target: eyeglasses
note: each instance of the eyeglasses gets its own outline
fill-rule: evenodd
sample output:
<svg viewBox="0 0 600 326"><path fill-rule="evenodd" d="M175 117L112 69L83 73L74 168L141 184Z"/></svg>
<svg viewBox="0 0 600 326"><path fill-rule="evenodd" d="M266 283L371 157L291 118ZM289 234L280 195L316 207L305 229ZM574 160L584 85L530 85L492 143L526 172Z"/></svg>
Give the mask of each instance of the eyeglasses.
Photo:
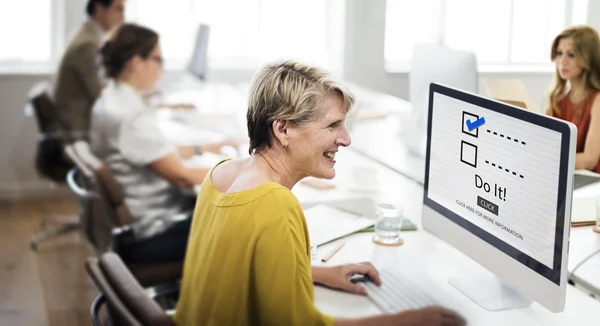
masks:
<svg viewBox="0 0 600 326"><path fill-rule="evenodd" d="M162 56L149 56L149 58L147 58L156 62L161 65L164 63L164 60Z"/></svg>

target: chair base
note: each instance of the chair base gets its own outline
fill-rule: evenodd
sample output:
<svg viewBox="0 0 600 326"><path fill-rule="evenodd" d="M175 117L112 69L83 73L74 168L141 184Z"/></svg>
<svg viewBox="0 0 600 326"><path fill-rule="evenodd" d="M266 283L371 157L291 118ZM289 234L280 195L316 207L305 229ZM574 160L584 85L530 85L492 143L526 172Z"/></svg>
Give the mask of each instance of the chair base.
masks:
<svg viewBox="0 0 600 326"><path fill-rule="evenodd" d="M38 247L38 243L42 241L52 239L62 235L68 234L72 232L79 231L82 225L77 221L69 221L67 222L62 222L60 227L51 230L43 231L37 234L31 238L30 243L30 248L35 251L36 251Z"/></svg>

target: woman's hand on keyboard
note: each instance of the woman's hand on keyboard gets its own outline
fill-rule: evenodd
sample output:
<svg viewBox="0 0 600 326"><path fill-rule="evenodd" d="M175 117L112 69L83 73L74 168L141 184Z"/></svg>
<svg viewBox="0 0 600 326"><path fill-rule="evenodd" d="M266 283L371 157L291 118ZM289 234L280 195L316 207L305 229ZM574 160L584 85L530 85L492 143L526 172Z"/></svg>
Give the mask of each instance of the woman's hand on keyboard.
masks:
<svg viewBox="0 0 600 326"><path fill-rule="evenodd" d="M402 326L406 325L415 326L459 326L466 325L466 320L456 312L442 307L435 306L432 306L420 309L404 311L396 314L398 323L394 325Z"/></svg>
<svg viewBox="0 0 600 326"><path fill-rule="evenodd" d="M370 262L362 262L355 264L348 264L331 267L313 267L313 281L329 287L339 289L347 292L366 295L365 289L360 285L353 283L349 280L351 276L359 274L368 276L377 286L381 284L378 271Z"/></svg>

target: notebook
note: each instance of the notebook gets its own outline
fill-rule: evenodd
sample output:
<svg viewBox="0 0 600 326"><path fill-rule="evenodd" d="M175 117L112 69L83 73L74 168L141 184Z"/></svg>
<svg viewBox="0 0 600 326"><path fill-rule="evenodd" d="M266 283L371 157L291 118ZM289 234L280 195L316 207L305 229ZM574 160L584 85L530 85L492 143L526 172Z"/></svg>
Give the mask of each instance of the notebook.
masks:
<svg viewBox="0 0 600 326"><path fill-rule="evenodd" d="M304 212L309 232L311 243L319 246L360 231L374 225L375 220L354 214L342 211L324 204L321 204L305 210Z"/></svg>
<svg viewBox="0 0 600 326"><path fill-rule="evenodd" d="M590 226L596 224L596 197L578 197L573 199L571 218L571 224L573 227L582 226Z"/></svg>

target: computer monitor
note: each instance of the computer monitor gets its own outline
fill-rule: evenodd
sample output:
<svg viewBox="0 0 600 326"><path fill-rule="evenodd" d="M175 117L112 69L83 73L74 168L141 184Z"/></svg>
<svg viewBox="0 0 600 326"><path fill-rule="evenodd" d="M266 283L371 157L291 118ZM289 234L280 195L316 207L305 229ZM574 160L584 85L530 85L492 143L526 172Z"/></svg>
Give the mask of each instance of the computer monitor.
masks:
<svg viewBox="0 0 600 326"><path fill-rule="evenodd" d="M554 313L564 310L567 281L567 263L573 178L575 162L576 128L573 124L551 117L520 109L511 105L433 83L430 88L428 130L422 221L423 227L462 252L497 276L490 282L480 282L476 280L450 280L451 284L467 296L488 310L499 310L529 306L534 300Z"/></svg>
<svg viewBox="0 0 600 326"><path fill-rule="evenodd" d="M406 144L410 152L421 157L425 157L429 90L429 84L438 83L461 89L468 92L477 93L478 89L478 78L477 59L475 53L468 51L450 49L446 47L434 44L416 44L412 53L412 58L410 63L409 84L409 96L413 109L411 119L411 123L407 125L406 138Z"/></svg>
<svg viewBox="0 0 600 326"><path fill-rule="evenodd" d="M197 31L194 49L193 53L187 68L187 71L201 80L206 80L207 75L208 71L208 47L210 30L210 26L205 24L200 24Z"/></svg>

